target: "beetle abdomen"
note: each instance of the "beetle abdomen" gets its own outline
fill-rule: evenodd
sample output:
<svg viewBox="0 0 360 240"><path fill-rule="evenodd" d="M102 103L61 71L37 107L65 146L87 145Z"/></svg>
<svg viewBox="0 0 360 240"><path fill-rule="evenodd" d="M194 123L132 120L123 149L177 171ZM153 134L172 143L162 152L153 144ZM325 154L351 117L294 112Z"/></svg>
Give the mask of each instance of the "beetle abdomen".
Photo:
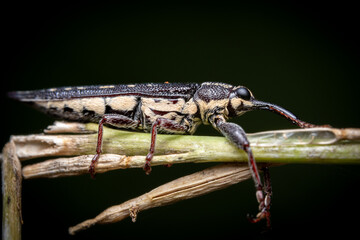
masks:
<svg viewBox="0 0 360 240"><path fill-rule="evenodd" d="M171 101L177 101L181 100L186 101L190 99L199 87L199 85L194 83L185 84L177 83L168 84L150 83L148 84L109 85L71 87L67 87L55 88L31 91L26 91L10 92L8 96L17 100L31 104L36 108L52 116L66 120L86 122L98 122L104 114L118 114L126 116L135 120L142 117L139 115L141 99L151 98L152 99L158 98ZM165 108L165 111L171 112L172 109ZM172 107L178 106L178 104L171 104Z"/></svg>
<svg viewBox="0 0 360 240"><path fill-rule="evenodd" d="M61 119L73 121L88 122L97 122L101 119L104 114L120 114L129 117L133 118L138 105L138 97L134 96L120 96L118 97L98 97L78 98L63 100L38 101L30 102L29 103L36 108L45 113Z"/></svg>

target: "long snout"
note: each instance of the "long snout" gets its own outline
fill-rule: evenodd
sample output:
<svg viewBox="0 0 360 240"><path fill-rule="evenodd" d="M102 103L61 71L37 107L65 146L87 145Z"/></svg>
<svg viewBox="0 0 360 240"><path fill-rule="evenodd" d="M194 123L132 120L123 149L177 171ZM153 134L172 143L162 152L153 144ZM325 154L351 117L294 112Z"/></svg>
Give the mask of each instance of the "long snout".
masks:
<svg viewBox="0 0 360 240"><path fill-rule="evenodd" d="M294 124L302 128L308 128L317 127L316 125L305 122L298 119L294 114L287 110L279 106L274 104L261 101L257 100L252 100L253 105L252 109L257 110L268 110L276 113L285 118L289 120Z"/></svg>

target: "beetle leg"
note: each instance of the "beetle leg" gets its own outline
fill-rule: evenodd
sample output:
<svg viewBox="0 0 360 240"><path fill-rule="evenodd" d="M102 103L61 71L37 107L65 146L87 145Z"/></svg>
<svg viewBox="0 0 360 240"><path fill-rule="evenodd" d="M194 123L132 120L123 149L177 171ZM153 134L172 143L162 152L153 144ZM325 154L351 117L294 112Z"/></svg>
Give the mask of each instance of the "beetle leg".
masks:
<svg viewBox="0 0 360 240"><path fill-rule="evenodd" d="M131 129L136 128L136 127L139 123L139 122L125 116L117 114L105 114L99 122L98 132L98 136L96 152L95 156L93 158L89 167L89 172L92 178L94 178L95 174L95 168L99 158L102 151L102 145L103 129L103 125L106 124L112 125L118 127Z"/></svg>
<svg viewBox="0 0 360 240"><path fill-rule="evenodd" d="M151 142L149 152L146 157L146 161L143 169L147 175L150 174L151 170L151 161L153 157L155 148L156 137L157 135L157 130L159 127L170 132L178 133L182 133L186 132L187 128L185 125L180 124L175 121L164 118L157 118L155 122L152 124L151 133Z"/></svg>
<svg viewBox="0 0 360 240"><path fill-rule="evenodd" d="M267 227L270 228L271 228L270 214L270 210L272 194L272 188L270 174L269 167L267 166L263 168L264 179L265 185L265 199L264 204L265 202L266 213Z"/></svg>
<svg viewBox="0 0 360 240"><path fill-rule="evenodd" d="M211 122L212 122L213 126L219 130L228 140L234 144L239 148L245 151L248 155L248 162L250 170L253 180L255 184L256 192L256 197L259 204L259 208L260 212L258 213L257 218L249 219L253 222L258 222L260 219L267 218L270 225L270 214L269 210L270 206L270 200L271 190L270 181L268 180L264 183L266 184L265 191L264 190L254 157L251 149L250 144L243 129L239 125L225 121L221 116L217 118L213 118ZM266 174L265 179L267 179L268 174Z"/></svg>
<svg viewBox="0 0 360 240"><path fill-rule="evenodd" d="M266 219L267 223L267 228L269 229L271 228L270 213L270 207L271 203L272 191L270 175L269 169L266 165L266 167L262 168L264 176L264 190L265 196L263 204L259 206L260 210L260 211L255 218L248 216L249 221L253 223L259 222L260 220L265 219Z"/></svg>

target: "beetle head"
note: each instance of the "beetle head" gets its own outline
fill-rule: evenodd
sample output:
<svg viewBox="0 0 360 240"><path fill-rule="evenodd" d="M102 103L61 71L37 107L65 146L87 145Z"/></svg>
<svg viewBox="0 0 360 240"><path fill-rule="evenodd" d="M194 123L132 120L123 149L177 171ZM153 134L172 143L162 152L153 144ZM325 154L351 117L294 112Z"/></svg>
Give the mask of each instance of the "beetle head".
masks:
<svg viewBox="0 0 360 240"><path fill-rule="evenodd" d="M251 110L254 106L253 102L255 99L253 95L249 89L243 86L234 87L229 96L229 102L228 106L229 114L230 117L239 116L246 112L247 111Z"/></svg>
<svg viewBox="0 0 360 240"><path fill-rule="evenodd" d="M250 90L243 86L239 86L234 88L230 94L229 99L228 109L230 117L239 116L244 113L251 110L268 110L276 113L289 120L300 127L304 128L311 127L315 127L315 125L304 122L300 120L293 114L289 111L279 106L274 104L256 100Z"/></svg>

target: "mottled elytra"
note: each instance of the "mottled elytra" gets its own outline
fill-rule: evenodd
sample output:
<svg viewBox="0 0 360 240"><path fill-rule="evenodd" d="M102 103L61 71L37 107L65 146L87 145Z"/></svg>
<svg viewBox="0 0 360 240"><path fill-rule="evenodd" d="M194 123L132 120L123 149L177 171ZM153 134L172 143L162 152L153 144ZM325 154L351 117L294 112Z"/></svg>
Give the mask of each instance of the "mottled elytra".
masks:
<svg viewBox="0 0 360 240"><path fill-rule="evenodd" d="M140 84L93 86L67 87L30 91L9 92L9 97L29 103L43 112L64 120L99 123L98 138L96 153L89 168L90 175L94 176L97 162L101 153L103 130L104 123L122 129L140 130L151 133L151 143L149 152L145 160L144 169L148 175L151 171L151 163L155 150L156 136L158 132L169 134L193 134L200 124L212 125L233 144L247 153L249 166L255 184L257 201L259 202L259 212L255 218L248 218L253 222L257 222L263 219L267 219L267 225L270 226L270 213L271 191L269 171L267 167L263 168L265 181L263 186L249 142L243 129L236 124L226 121L230 118L238 116L250 110L268 110L279 114L300 127L315 127L315 125L304 122L288 111L276 105L256 100L250 91L245 86L233 86L225 83L207 82L201 84L191 83L184 84L180 83L167 83L161 84L156 83Z"/></svg>

